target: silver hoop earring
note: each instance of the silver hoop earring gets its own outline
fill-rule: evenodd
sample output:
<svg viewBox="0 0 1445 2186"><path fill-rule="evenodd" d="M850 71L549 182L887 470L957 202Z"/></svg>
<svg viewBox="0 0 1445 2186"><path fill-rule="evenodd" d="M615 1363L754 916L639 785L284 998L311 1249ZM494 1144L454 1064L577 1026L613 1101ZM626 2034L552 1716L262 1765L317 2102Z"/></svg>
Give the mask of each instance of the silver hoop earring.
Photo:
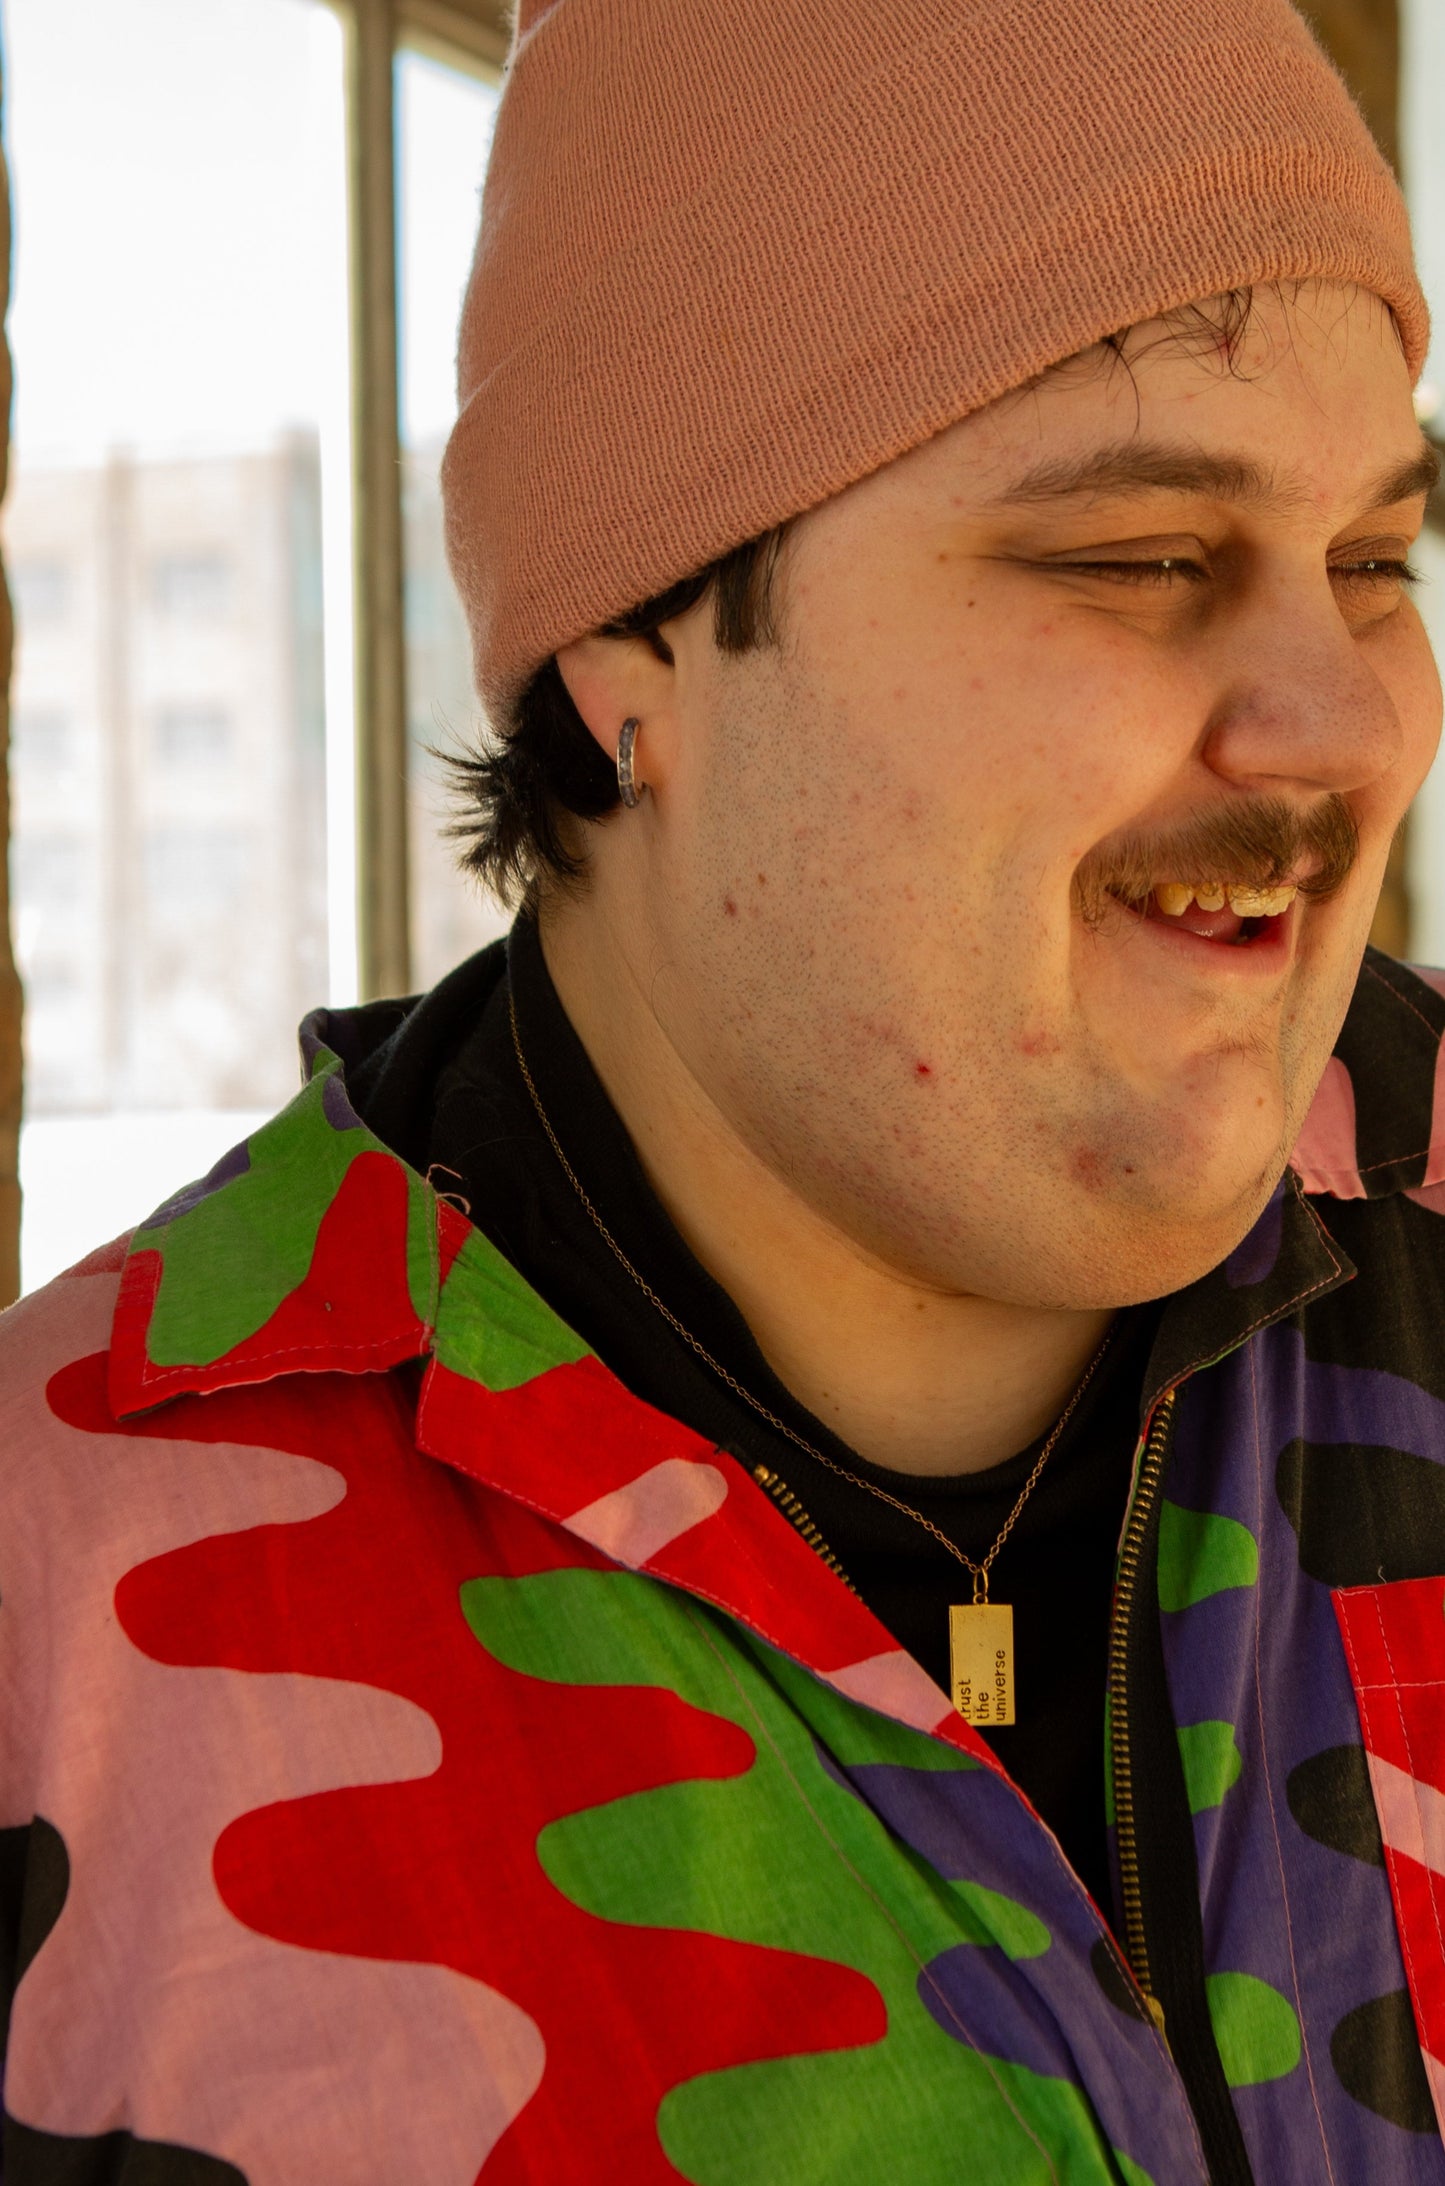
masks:
<svg viewBox="0 0 1445 2186"><path fill-rule="evenodd" d="M637 718L629 718L624 723L620 733L616 761L619 793L624 806L629 809L635 809L646 786L636 784L634 773L634 754L637 735L641 724Z"/></svg>

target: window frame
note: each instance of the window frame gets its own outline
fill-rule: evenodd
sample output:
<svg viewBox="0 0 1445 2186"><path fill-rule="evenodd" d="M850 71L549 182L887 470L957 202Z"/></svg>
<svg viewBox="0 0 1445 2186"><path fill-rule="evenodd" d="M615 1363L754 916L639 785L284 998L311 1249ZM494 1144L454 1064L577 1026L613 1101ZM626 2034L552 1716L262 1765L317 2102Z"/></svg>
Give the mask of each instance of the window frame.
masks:
<svg viewBox="0 0 1445 2186"><path fill-rule="evenodd" d="M361 1001L408 994L411 986L411 894L407 834L409 755L405 652L404 565L399 377L396 59L404 48L499 85L510 37L499 0L328 0L344 31L350 327L357 981Z"/></svg>

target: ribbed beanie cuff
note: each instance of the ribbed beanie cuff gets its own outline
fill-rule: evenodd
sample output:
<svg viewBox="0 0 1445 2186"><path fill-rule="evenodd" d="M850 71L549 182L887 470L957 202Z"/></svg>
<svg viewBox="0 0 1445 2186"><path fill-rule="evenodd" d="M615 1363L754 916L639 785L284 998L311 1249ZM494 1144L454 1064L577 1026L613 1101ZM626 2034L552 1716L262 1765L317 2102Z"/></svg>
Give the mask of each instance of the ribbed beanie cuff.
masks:
<svg viewBox="0 0 1445 2186"><path fill-rule="evenodd" d="M537 669L562 645L855 481L1101 336L1202 297L1275 279L1319 277L1362 285L1391 305L1414 378L1423 365L1429 331L1400 191L1341 81L1287 0L894 0L733 0L523 0L495 130L459 347L459 417L442 463L448 551L471 629L478 692L499 726Z"/></svg>

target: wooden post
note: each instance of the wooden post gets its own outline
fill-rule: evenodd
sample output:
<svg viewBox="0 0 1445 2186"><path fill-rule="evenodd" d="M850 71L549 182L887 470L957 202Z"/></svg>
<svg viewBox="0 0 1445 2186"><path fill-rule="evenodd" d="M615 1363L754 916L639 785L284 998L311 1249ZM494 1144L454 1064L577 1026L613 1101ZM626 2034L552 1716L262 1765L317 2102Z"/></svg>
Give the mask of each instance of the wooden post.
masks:
<svg viewBox="0 0 1445 2186"><path fill-rule="evenodd" d="M19 1295L19 1239L21 1202L18 1157L23 1085L22 996L13 954L7 857L0 861L0 1306L8 1305ZM8 849L10 841L9 754L9 702L13 657L13 617L9 591L0 571L0 839ZM8 340L0 327L0 500L7 484L12 383L12 369ZM0 148L0 311L8 312L11 258L11 231L8 168Z"/></svg>
<svg viewBox="0 0 1445 2186"><path fill-rule="evenodd" d="M1399 101L1400 34L1398 0L1295 0L1345 78L1384 154L1399 172ZM1407 875L1408 816L1392 848L1371 937L1375 945L1398 957L1409 954L1411 914Z"/></svg>
<svg viewBox="0 0 1445 2186"><path fill-rule="evenodd" d="M345 12L351 335L358 947L361 999L406 994L410 975L407 815L408 740L406 715L398 365L393 67L396 31L394 0L352 0Z"/></svg>

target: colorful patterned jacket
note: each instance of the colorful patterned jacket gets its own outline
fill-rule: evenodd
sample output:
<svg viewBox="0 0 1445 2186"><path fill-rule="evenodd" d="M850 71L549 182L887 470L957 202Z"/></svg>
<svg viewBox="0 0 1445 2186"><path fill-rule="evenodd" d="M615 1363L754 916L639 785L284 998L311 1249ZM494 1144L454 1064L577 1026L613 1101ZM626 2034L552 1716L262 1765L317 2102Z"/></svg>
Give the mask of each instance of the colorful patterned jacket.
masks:
<svg viewBox="0 0 1445 2186"><path fill-rule="evenodd" d="M336 1052L346 1025L320 1012L304 1035L311 1077L294 1104L140 1228L9 1313L0 1334L0 1901L9 1906L6 2185L287 2186L662 2186L967 2186L1199 2186L1200 2139L1170 2053L1096 1907L980 1740L732 1458L629 1395L461 1216L357 1122ZM1147 1393L1158 1480L1142 1442L1128 1555L1156 1558L1164 1672L1194 1821L1209 2017L1260 2186L1445 2183L1445 1615L1445 984L1371 957L1290 1173L1245 1243L1166 1313Z"/></svg>

